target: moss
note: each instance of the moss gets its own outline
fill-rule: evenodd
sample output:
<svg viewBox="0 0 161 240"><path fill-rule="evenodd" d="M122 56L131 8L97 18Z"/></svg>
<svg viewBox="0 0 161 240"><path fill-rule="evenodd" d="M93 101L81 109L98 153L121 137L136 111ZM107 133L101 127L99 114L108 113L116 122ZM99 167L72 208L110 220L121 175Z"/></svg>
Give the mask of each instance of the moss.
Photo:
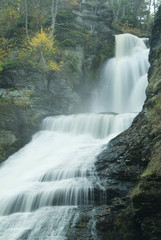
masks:
<svg viewBox="0 0 161 240"><path fill-rule="evenodd" d="M152 175L150 175L142 176L142 178L135 188L133 190L130 195L131 199L132 199L133 203L140 202L140 208L141 206L141 202L153 202L153 197L155 198L155 202L156 202L156 198L161 197L161 189L157 187L161 186L159 181L155 182L156 178L155 174Z"/></svg>
<svg viewBox="0 0 161 240"><path fill-rule="evenodd" d="M128 208L124 210L119 214L117 216L115 220L114 227L114 231L116 231L120 236L119 240L120 239L127 240L141 240L141 232L140 227L135 218L135 212L132 207L128 207Z"/></svg>
<svg viewBox="0 0 161 240"><path fill-rule="evenodd" d="M114 55L114 45L111 43L106 43L108 44L104 44L97 52L97 53L94 58L93 63L94 69L95 67L96 66L101 65L104 61L108 59L113 57Z"/></svg>
<svg viewBox="0 0 161 240"><path fill-rule="evenodd" d="M66 77L68 82L71 87L73 87L79 83L79 80L82 74L82 68L81 70L82 64L81 62L82 60L80 56L79 52L75 51L66 51L65 62L63 69L63 72Z"/></svg>
<svg viewBox="0 0 161 240"><path fill-rule="evenodd" d="M65 24L56 26L56 35L57 35L62 32L65 33L63 32L70 31L68 32L77 31L79 33L83 33L85 34L87 30L85 27L82 27L78 26L74 23L67 23Z"/></svg>
<svg viewBox="0 0 161 240"><path fill-rule="evenodd" d="M130 197L133 198L135 196L140 194L141 192L140 185L138 183L137 185L132 191L130 194Z"/></svg>
<svg viewBox="0 0 161 240"><path fill-rule="evenodd" d="M160 69L161 67L161 45L160 45L157 50L156 52L157 62L156 63L158 68Z"/></svg>
<svg viewBox="0 0 161 240"><path fill-rule="evenodd" d="M60 46L63 48L71 47L74 48L78 46L78 44L83 46L84 45L85 45L87 33L86 32L86 28L77 26L75 24L71 24L67 23L68 24L57 26L56 29L56 33L57 39L59 43L59 47Z"/></svg>
<svg viewBox="0 0 161 240"><path fill-rule="evenodd" d="M29 106L30 102L31 95L31 91L30 90L26 91L28 90L23 90L11 88L2 94L4 95L0 97L0 102L1 106L3 104L9 104L9 103L14 105L15 106L23 107L24 105L24 107Z"/></svg>
<svg viewBox="0 0 161 240"><path fill-rule="evenodd" d="M160 156L161 151L161 147L160 145L161 141L159 141L157 140L154 146L153 151L154 152L152 156L151 160L144 172L143 172L141 176L142 178L151 176L155 176L154 175L158 177L161 176L161 154Z"/></svg>
<svg viewBox="0 0 161 240"><path fill-rule="evenodd" d="M149 240L154 239L151 237L158 237L154 238L159 240L158 235L161 231L161 227L160 222L158 225L158 221L160 221L161 211L160 212L161 206L161 188L160 190L161 178L156 178L155 174L150 176L142 177L141 181L137 185L133 190L130 195L130 200L127 208L123 210L116 216L114 226L115 231L119 233L123 237L120 239L129 240L137 239L140 240Z"/></svg>
<svg viewBox="0 0 161 240"><path fill-rule="evenodd" d="M153 167L149 167L149 165L142 174L141 177L153 176L155 173L155 169L154 171Z"/></svg>
<svg viewBox="0 0 161 240"><path fill-rule="evenodd" d="M135 143L129 150L129 154L131 161L136 162L134 163L138 162L142 162L140 161L142 158L142 154L143 144L142 139L138 139Z"/></svg>
<svg viewBox="0 0 161 240"><path fill-rule="evenodd" d="M64 10L60 10L57 15L57 22L63 22L66 21L64 22L71 20L73 20L75 16L72 12L72 11L66 9Z"/></svg>

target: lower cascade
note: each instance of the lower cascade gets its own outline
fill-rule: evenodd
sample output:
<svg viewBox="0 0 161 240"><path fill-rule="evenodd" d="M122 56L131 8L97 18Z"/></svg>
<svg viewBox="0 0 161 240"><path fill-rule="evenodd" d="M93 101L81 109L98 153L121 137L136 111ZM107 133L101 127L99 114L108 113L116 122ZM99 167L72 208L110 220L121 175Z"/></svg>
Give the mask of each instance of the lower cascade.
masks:
<svg viewBox="0 0 161 240"><path fill-rule="evenodd" d="M79 215L79 206L86 206L93 205L95 201L94 187L96 187L103 191L103 187L99 183L98 179L96 179L95 166L96 157L101 151L104 144L106 144L113 138L130 126L134 118L141 109L146 97L145 90L147 85L148 55L148 50L142 40L130 34L116 35L116 57L108 61L105 67L102 81L98 90L95 94L92 105L93 113L82 114L66 116L48 117L44 120L40 131L33 136L32 141L2 164L0 171L0 240L62 240L67 239L67 233L69 226L69 221L73 227Z"/></svg>

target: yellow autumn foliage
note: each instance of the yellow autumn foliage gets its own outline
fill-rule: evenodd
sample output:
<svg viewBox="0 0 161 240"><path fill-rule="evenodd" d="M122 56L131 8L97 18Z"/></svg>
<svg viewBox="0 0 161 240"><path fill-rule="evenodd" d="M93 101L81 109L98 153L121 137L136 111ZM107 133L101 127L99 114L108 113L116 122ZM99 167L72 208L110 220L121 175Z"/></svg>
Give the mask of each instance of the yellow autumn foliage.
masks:
<svg viewBox="0 0 161 240"><path fill-rule="evenodd" d="M9 51L6 39L4 37L0 37L0 71L4 70L3 69L1 65L7 58L9 55Z"/></svg>
<svg viewBox="0 0 161 240"><path fill-rule="evenodd" d="M60 53L60 49L56 46L55 35L51 42L51 38L50 31L46 31L42 29L41 30L41 31L37 33L31 39L27 38L22 49L20 53L20 57L26 57L28 63L32 65L32 66L44 71L60 71L62 67L63 63L59 58Z"/></svg>
<svg viewBox="0 0 161 240"><path fill-rule="evenodd" d="M8 54L8 45L7 41L4 37L0 37L0 61L4 59Z"/></svg>
<svg viewBox="0 0 161 240"><path fill-rule="evenodd" d="M36 33L36 34L32 39L28 41L29 45L29 50L35 50L40 49L42 51L44 50L45 51L49 50L53 52L55 50L54 47L54 40L55 40L54 38L51 44L50 38L50 34L46 32L45 32L42 28L40 33Z"/></svg>
<svg viewBox="0 0 161 240"><path fill-rule="evenodd" d="M60 64L55 63L57 62L49 61L48 66L49 70L60 71L63 65L63 63L61 60Z"/></svg>

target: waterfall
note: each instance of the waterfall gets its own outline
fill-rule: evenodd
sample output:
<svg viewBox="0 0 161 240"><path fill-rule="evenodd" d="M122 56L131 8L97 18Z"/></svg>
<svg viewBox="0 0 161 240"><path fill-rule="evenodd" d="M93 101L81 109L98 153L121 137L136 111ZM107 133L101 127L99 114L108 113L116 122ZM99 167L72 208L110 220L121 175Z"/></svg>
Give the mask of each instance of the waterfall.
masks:
<svg viewBox="0 0 161 240"><path fill-rule="evenodd" d="M145 89L147 85L148 51L143 41L135 36L128 34L116 36L116 57L108 62L105 67L103 79L93 106L94 112L100 112L65 116L46 117L43 121L40 131L33 136L32 141L16 153L8 158L2 165L0 169L0 240L63 240L67 239L66 233L70 223L74 224L79 214L78 206L86 206L94 204L94 183L96 178L94 168L96 157L101 151L103 144L107 143L113 138L130 126L134 118L141 109L145 99Z"/></svg>
<svg viewBox="0 0 161 240"><path fill-rule="evenodd" d="M99 89L95 92L93 96L92 107L92 111L99 112L115 112L119 113L132 112L140 112L142 108L144 102L146 98L145 91L148 84L147 79L147 73L149 66L148 57L149 51L144 43L144 40L130 34L122 34L120 35L116 35L116 54L115 58L111 59L105 64L103 72L103 77Z"/></svg>

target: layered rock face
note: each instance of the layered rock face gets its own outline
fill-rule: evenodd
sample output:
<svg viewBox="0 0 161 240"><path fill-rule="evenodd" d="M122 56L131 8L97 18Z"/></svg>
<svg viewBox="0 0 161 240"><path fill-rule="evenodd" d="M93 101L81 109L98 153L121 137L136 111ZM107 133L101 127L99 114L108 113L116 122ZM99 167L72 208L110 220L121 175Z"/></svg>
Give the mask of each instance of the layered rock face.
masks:
<svg viewBox="0 0 161 240"><path fill-rule="evenodd" d="M71 8L67 6L59 8L56 20L56 28L55 33L60 45L67 54L67 61L68 63L63 71L59 73L50 72L47 76L45 80L43 74L37 72L31 69L18 68L4 71L0 73L0 92L1 96L0 101L0 162L2 161L11 154L16 151L29 141L33 133L39 129L43 118L47 116L76 113L82 111L80 98L75 90L83 85L86 93L90 88L86 86L91 86L96 78L93 78L93 73L98 72L98 63L104 60L108 54L110 58L113 53L114 37L111 29L112 17L111 12L101 5L96 9L93 5L85 3L81 3Z"/></svg>
<svg viewBox="0 0 161 240"><path fill-rule="evenodd" d="M104 4L103 6L104 1L100 4L92 4L92 1L80 1L80 3L70 8L67 7L59 9L56 19L55 31L56 37L62 47L66 49L67 53L67 57L69 60L69 67L66 75L69 82L82 94L83 99L87 100L89 92L93 86L99 79L99 68L103 61L114 56L114 33L111 27L113 16L112 11L108 9Z"/></svg>
<svg viewBox="0 0 161 240"><path fill-rule="evenodd" d="M17 70L12 70L2 73L0 77L0 90L1 94L0 109L0 125L1 129L0 134L0 146L1 144L0 153L0 161L4 160L10 154L20 148L29 141L32 134L40 128L42 119L47 116L57 115L64 114L69 114L74 112L79 109L80 103L80 99L78 95L71 88L61 74L51 73L48 77L48 87L43 77L40 73L34 72L30 70L16 69Z"/></svg>
<svg viewBox="0 0 161 240"><path fill-rule="evenodd" d="M151 39L150 42L151 46L150 59L151 66L149 72L149 85L147 89L147 98L142 111L133 122L132 127L111 141L99 157L96 164L97 172L102 184L105 186L109 200L108 200L106 205L100 208L98 212L101 210L101 214L99 213L96 218L96 230L98 239L119 240L131 240L135 239L142 240L160 240L161 232L161 193L160 189L161 185L161 126L160 122L161 114L161 69L160 65L161 57L161 7L160 7L153 26ZM111 195L110 190L114 190Z"/></svg>

